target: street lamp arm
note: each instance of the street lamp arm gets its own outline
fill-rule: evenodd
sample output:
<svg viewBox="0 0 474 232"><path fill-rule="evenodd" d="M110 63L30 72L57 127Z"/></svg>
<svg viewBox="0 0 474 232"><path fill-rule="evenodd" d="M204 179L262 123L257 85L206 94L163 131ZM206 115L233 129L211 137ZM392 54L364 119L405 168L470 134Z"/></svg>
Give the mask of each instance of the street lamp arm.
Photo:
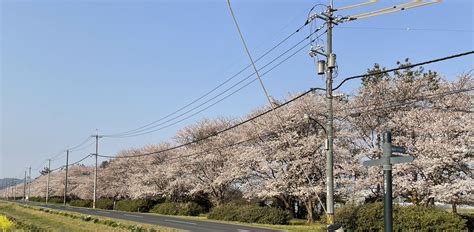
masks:
<svg viewBox="0 0 474 232"><path fill-rule="evenodd" d="M311 117L307 114L304 114L304 118L309 121L310 120L314 122L320 126L322 128L326 135L328 134L326 128L318 121Z"/></svg>

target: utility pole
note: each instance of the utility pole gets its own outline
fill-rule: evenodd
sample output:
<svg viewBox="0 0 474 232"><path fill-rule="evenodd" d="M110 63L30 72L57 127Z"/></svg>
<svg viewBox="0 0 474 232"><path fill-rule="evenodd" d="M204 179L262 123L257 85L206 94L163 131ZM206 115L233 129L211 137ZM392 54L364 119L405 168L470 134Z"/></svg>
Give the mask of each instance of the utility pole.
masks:
<svg viewBox="0 0 474 232"><path fill-rule="evenodd" d="M334 177L333 173L334 161L334 137L333 114L333 73L336 66L336 56L333 52L332 43L332 36L333 26L338 24L340 20L333 17L333 12L336 11L333 7L332 0L329 0L329 4L326 9L326 11L315 15L311 15L308 22L318 18L324 20L327 28L327 43L325 51L320 51L319 48L315 49L312 48L310 52L311 57L317 56L318 54L326 57L326 60L318 60L318 74L321 75L326 74L326 91L327 113L327 119L325 131L327 132L326 149L326 202L327 224L332 228L335 221L334 216Z"/></svg>
<svg viewBox="0 0 474 232"><path fill-rule="evenodd" d="M64 195L64 199L63 204L66 205L67 193L68 177L68 162L69 154L69 150L67 150L66 153L66 161L65 178L65 182Z"/></svg>
<svg viewBox="0 0 474 232"><path fill-rule="evenodd" d="M51 171L50 166L51 159L48 159L48 170L47 183L46 190L45 203L48 204L49 196L49 189L50 175Z"/></svg>
<svg viewBox="0 0 474 232"><path fill-rule="evenodd" d="M31 191L31 165L29 168L28 183L28 194L27 198L29 202Z"/></svg>
<svg viewBox="0 0 474 232"><path fill-rule="evenodd" d="M333 74L333 70L335 67L335 56L332 52L332 39L333 17L332 19L333 11L333 7L332 0L331 0L327 9L327 36L326 61L327 65L326 76L327 74L326 83L326 93L328 109L328 118L327 122L328 140L327 160L326 164L327 192L326 204L327 210L327 223L330 225L334 223L334 187L333 164L334 149L333 146L334 133L333 122L333 98L332 94Z"/></svg>
<svg viewBox="0 0 474 232"><path fill-rule="evenodd" d="M14 178L12 178L11 181L11 188L10 186L11 190L11 197L14 201L15 200L14 195L14 187L15 183L14 182Z"/></svg>
<svg viewBox="0 0 474 232"><path fill-rule="evenodd" d="M13 191L13 195L15 202L16 200L16 184L18 183L14 182Z"/></svg>
<svg viewBox="0 0 474 232"><path fill-rule="evenodd" d="M392 165L390 161L392 150L392 144L391 132L387 130L383 137L383 158L385 158L383 166L384 187L385 191L384 192L384 222L385 232L391 232L393 227L393 220L392 209L393 205L392 194Z"/></svg>
<svg viewBox="0 0 474 232"><path fill-rule="evenodd" d="M26 201L26 191L27 177L27 173L25 169L24 181L23 190L23 201L27 202Z"/></svg>
<svg viewBox="0 0 474 232"><path fill-rule="evenodd" d="M9 188L9 182L10 181L6 180L6 188L3 190L7 190L5 191L6 193L6 200L9 200L9 193L10 195L9 191L10 193Z"/></svg>
<svg viewBox="0 0 474 232"><path fill-rule="evenodd" d="M97 134L92 136L93 137L95 137L96 143L95 158L95 166L94 177L93 194L93 209L97 208L96 207L97 189L97 180L98 162L98 140L102 137L98 135L98 132Z"/></svg>

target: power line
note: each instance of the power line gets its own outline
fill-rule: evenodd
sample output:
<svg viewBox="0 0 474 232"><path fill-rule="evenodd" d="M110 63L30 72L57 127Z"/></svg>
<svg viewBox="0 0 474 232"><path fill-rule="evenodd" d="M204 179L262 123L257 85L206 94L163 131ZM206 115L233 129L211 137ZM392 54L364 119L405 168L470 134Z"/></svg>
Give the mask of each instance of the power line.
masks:
<svg viewBox="0 0 474 232"><path fill-rule="evenodd" d="M106 137L118 138L131 137L138 136L155 132L169 127L175 125L196 115L202 112L219 103L253 83L257 78L253 79L237 89L226 95L217 101L198 111L190 115L172 123L164 126L165 123L170 122L187 114L188 113L193 111L210 102L220 96L229 91L240 84L249 79L256 73L254 72L217 95L210 99L186 111L179 115L159 124L153 126L146 129L142 129L144 132L127 135L110 136L103 136ZM311 43L324 34L324 33L307 43L300 48L291 54L263 73L261 76L264 76L301 51L307 47ZM309 36L297 44L293 46L265 65L258 70L262 70L266 68L271 64L293 49L306 40ZM150 131L145 131L159 126L163 126Z"/></svg>
<svg viewBox="0 0 474 232"><path fill-rule="evenodd" d="M217 132L199 139L169 148L154 152L142 153L144 154L133 155L136 157L157 154L174 150L187 146L203 141L221 134L238 127L251 121L255 120L255 119L267 114L273 110L267 110L243 121L226 128L221 130ZM292 102L295 101L311 92L315 91L316 90L325 90L321 88L313 88L297 96L286 102L275 107L275 109L277 109L287 105Z"/></svg>
<svg viewBox="0 0 474 232"><path fill-rule="evenodd" d="M162 121L172 116L199 101L208 96L215 91L229 82L249 68L252 64L248 64L248 65L226 80L209 91L187 104L172 112L163 117L156 120L143 126L127 131L114 134L106 135L106 137L111 137L125 135L145 130L150 126ZM297 33L309 23L307 22L296 30L271 48L255 60L256 63L280 46L288 40ZM297 44L299 44L310 37L306 37L305 39Z"/></svg>
<svg viewBox="0 0 474 232"><path fill-rule="evenodd" d="M274 110L275 109L270 109L254 116L243 121L221 130L213 134L204 137L200 139L189 142L169 148L164 149L159 151L145 153L134 155L136 157L157 154L174 150L197 143L208 139L231 130L265 115ZM467 52L445 57L431 60L410 65L402 67L394 68L374 73L370 73L361 75L358 75L346 78L333 90L337 90L344 83L349 80L370 76L383 74L403 69L406 69L428 64L456 58L472 54L474 51L469 51L471 52ZM281 104L274 108L277 109L287 105L292 102L297 100L313 91L317 90L321 90L325 91L327 89L319 88L313 88Z"/></svg>
<svg viewBox="0 0 474 232"><path fill-rule="evenodd" d="M90 140L91 140L91 138L89 135L85 140L78 144L72 147L68 147L67 149L71 151L76 149L77 148L78 148L85 144Z"/></svg>
<svg viewBox="0 0 474 232"><path fill-rule="evenodd" d="M393 27L392 28L386 27L356 27L340 26L336 28L351 29L358 29L377 30L387 30L406 31L424 31L443 32L462 32L473 33L474 31L474 30L458 29L435 28L421 28L401 27L397 27L399 28Z"/></svg>
<svg viewBox="0 0 474 232"><path fill-rule="evenodd" d="M95 141L90 142L92 143L86 144L88 145L81 147L83 148L69 149L70 152L75 151L81 151L86 149L90 147L94 144L95 144Z"/></svg>
<svg viewBox="0 0 474 232"><path fill-rule="evenodd" d="M81 162L87 158L91 156L92 155L87 155L85 156L79 160L73 163L69 164L71 166L77 164ZM52 169L51 172L53 172L60 169L64 168L66 165L63 165L55 169Z"/></svg>
<svg viewBox="0 0 474 232"><path fill-rule="evenodd" d="M197 140L196 140L179 145L169 148L158 151L145 153L127 157L137 157L150 155L157 154L177 149L197 143L219 135L247 123L252 121L267 114L273 110L269 109L245 120L228 127L217 132ZM470 51L472 52L468 52L446 57L423 62L403 67L395 68L382 71L375 73L354 76L346 78L343 82L341 82L337 88L339 88L345 81L366 76L370 76L382 74L395 71L402 69L406 69L430 63L438 62L442 61L472 54L474 51ZM317 90L325 91L325 88L311 88L311 89L275 107L277 109L285 106L299 99L308 94ZM78 164L91 155L88 155L77 161L70 165ZM63 165L50 171L55 171L60 169L65 166ZM452 93L465 91L465 90L453 90ZM111 158L116 158L111 156L104 156L100 155L100 157ZM467 91L472 91L473 88L465 89ZM401 105L399 104L395 105L390 106L395 107ZM446 92L442 94L447 94Z"/></svg>
<svg viewBox="0 0 474 232"><path fill-rule="evenodd" d="M412 104L417 102L422 101L438 98L450 95L456 94L473 91L474 87L470 87L472 88L459 89L436 93L428 95L409 98L406 98L392 101L392 102L397 104L382 106L378 103L362 106L353 107L338 111L342 111L350 109L364 108L372 106L379 106L374 108L351 113L350 113L345 116L357 116L364 113L397 107ZM469 111L459 110L459 112L469 113L473 111ZM416 107L419 108L425 108L423 107Z"/></svg>
<svg viewBox="0 0 474 232"><path fill-rule="evenodd" d="M268 131L264 133L266 134L260 135L259 135L246 139L236 142L208 149L205 151L196 152L186 155L182 155L175 157L169 158L166 160L172 160L186 158L210 152L214 150L218 150L226 148L228 148L246 143L254 140L261 139L262 139L269 136L268 134L273 133L284 132L282 129L275 131ZM100 157L114 159L123 159L134 158L146 156L149 154L138 154L140 155L122 156L117 156L97 155ZM294 126L288 129L292 129L302 125L302 123L299 123Z"/></svg>
<svg viewBox="0 0 474 232"><path fill-rule="evenodd" d="M434 59L427 61L422 62L408 65L396 68L385 70L368 74L364 74L350 77L343 79L343 81L336 86L333 90L334 91L338 89L346 82L350 80L357 79L370 76L383 74L386 73L400 70L405 69L407 69L415 67L447 60L464 56L474 54L474 51L470 51L462 53L461 53L436 59Z"/></svg>

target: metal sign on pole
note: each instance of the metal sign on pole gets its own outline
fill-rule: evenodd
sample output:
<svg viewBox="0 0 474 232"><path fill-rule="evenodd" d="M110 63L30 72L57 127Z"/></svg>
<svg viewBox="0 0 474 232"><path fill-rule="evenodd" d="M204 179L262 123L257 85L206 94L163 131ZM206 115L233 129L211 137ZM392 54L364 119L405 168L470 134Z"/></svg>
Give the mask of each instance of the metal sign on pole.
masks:
<svg viewBox="0 0 474 232"><path fill-rule="evenodd" d="M385 232L391 232L393 227L392 202L393 204L392 191L392 164L405 163L412 162L415 158L411 156L392 155L393 152L398 153L405 153L406 149L402 147L392 146L392 140L390 131L385 131L383 138L383 154L382 158L376 160L372 160L364 161L363 164L365 166L383 166L384 180L384 224Z"/></svg>

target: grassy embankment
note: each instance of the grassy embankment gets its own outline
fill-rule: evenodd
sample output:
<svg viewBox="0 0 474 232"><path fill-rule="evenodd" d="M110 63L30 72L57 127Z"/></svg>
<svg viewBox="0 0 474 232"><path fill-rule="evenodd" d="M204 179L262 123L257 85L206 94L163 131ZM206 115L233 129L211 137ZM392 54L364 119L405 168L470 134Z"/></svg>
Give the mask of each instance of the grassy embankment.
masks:
<svg viewBox="0 0 474 232"><path fill-rule="evenodd" d="M32 207L27 208L15 203L0 201L0 215L5 215L15 223L14 227L9 229L13 231L29 231L33 230L46 231L102 231L106 232L113 231L161 231L159 232L180 231L174 229L145 224L139 224L129 221L121 220L117 220L104 217L92 216L97 221L91 220L84 220L88 216L84 214L66 212L68 216L64 214L58 214L52 213L54 210L47 212L43 211L38 208Z"/></svg>

